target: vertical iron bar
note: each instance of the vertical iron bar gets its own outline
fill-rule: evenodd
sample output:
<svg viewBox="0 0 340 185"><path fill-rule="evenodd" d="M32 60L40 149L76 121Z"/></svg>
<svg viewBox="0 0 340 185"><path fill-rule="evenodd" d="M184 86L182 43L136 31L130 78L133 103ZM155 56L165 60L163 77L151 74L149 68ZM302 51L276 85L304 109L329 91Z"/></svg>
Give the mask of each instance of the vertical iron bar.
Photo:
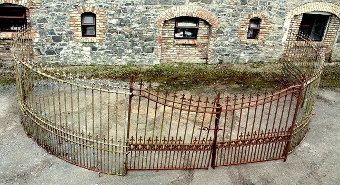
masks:
<svg viewBox="0 0 340 185"><path fill-rule="evenodd" d="M185 101L185 96L186 95L182 94L180 106L178 122L176 132L176 137L175 135L176 142L174 143L177 143L177 140L179 145L181 141L180 141L181 139L178 140L178 134L180 128L181 118L183 109L184 99ZM180 163L181 161L177 160L182 158L178 157L179 154L182 154L182 150L181 152L179 151L178 150L176 157L177 155L177 158L175 166L177 166L177 162L179 161ZM182 137L180 136L179 136L180 139Z"/></svg>
<svg viewBox="0 0 340 185"><path fill-rule="evenodd" d="M83 149L84 154L86 153L86 157L84 156L84 163L88 168L88 149L87 145L88 133L88 124L87 119L88 115L86 114L88 114L87 107L87 88L84 87L84 103L85 105L84 110L85 108L84 112L85 126L85 131L84 136L85 134L85 139L83 139L83 141L85 140L85 142L86 146L82 145L84 146ZM86 148L86 151L85 150Z"/></svg>
<svg viewBox="0 0 340 185"><path fill-rule="evenodd" d="M133 86L134 80L134 76L131 76L130 79L129 87L129 91L128 108L128 117L127 134L127 144L125 145L129 146L130 140L131 139L130 136L130 128L131 122L132 106L132 101L134 88ZM134 138L137 139L137 138L138 137ZM126 169L127 171L127 166Z"/></svg>
<svg viewBox="0 0 340 185"><path fill-rule="evenodd" d="M170 140L171 132L173 117L175 104L176 98L177 97L176 93L174 93L172 103L171 109L170 122L169 121L170 125L169 123L168 137L168 141Z"/></svg>
<svg viewBox="0 0 340 185"><path fill-rule="evenodd" d="M94 90L92 85L91 90L91 106L92 122L92 138L94 141L95 133L95 118L94 109L95 105L94 96Z"/></svg>
<svg viewBox="0 0 340 185"><path fill-rule="evenodd" d="M259 106L258 103L259 99L259 95L257 92L255 103L256 107L255 105L255 111L254 113L252 126L251 133L250 137L252 141L254 138L254 130L257 114L257 110ZM257 148L256 146L252 145L249 146L249 151L247 152L249 152L247 157L247 161L254 161L251 158L252 154L253 156L253 151L254 147ZM249 158L250 156L250 160Z"/></svg>
<svg viewBox="0 0 340 185"><path fill-rule="evenodd" d="M67 100L66 95L66 87L65 89L66 84L64 82L63 85L63 89L64 93L63 91L64 99L64 105L65 113L64 111L65 117L65 124L66 126L64 127L68 128L68 121L67 112L68 114L67 107L67 102L66 98Z"/></svg>
<svg viewBox="0 0 340 185"><path fill-rule="evenodd" d="M74 135L75 131L74 130L74 112L73 108L74 110L73 99L73 85L70 85L70 93L71 103L70 101L71 105L71 128L70 133L72 133L72 135L70 139L72 140L72 159L73 161L75 160L74 156L75 158L75 153L76 149L75 146Z"/></svg>
<svg viewBox="0 0 340 185"><path fill-rule="evenodd" d="M94 151L95 134L95 118L94 109L95 105L94 98L94 89L92 88L94 88L92 85L91 90L91 95L92 97L91 102L92 122L92 142L90 140L91 145L90 150L91 154L89 155L91 158L90 162L91 161L93 160L92 166L90 167L94 166L95 162Z"/></svg>
<svg viewBox="0 0 340 185"><path fill-rule="evenodd" d="M232 156L234 148L234 147L231 146L233 131L234 124L235 118L235 113L236 105L237 97L235 94L234 97L232 101L233 101L233 106L231 110L232 111L232 115L230 116L232 116L231 121L230 130L229 134L230 133L229 139L228 143L229 142L228 150L227 159L227 164L229 160L230 165L232 162ZM230 157L229 155L230 153Z"/></svg>
<svg viewBox="0 0 340 185"><path fill-rule="evenodd" d="M104 149L102 139L104 138L102 132L102 112L103 106L102 95L102 91L101 87L99 89L100 103L99 112L100 110L99 121L99 137L97 141L97 144L98 144L99 141L100 143L100 145L99 146L97 145L97 155L99 155L98 151L98 147L100 147L99 150L100 148L100 171L106 171L104 170L103 159L103 151Z"/></svg>
<svg viewBox="0 0 340 185"><path fill-rule="evenodd" d="M238 123L237 134L236 139L239 140L240 140L240 128L242 124L242 116L244 101L244 94L242 94L241 101L241 105L239 111L239 119ZM237 164L239 159L239 154L240 146L236 146L238 147L235 149L234 158L234 162L235 160ZM242 133L241 134L242 136Z"/></svg>
<svg viewBox="0 0 340 185"><path fill-rule="evenodd" d="M107 94L107 129L106 127L107 134L105 138L104 136L104 143L105 141L106 140L106 144L105 142L106 147L105 148L107 149L106 154L107 152L106 161L108 171L111 171L110 154L110 105L111 103L110 98L111 94L109 91ZM110 88L109 90L111 90ZM107 139L105 139L106 137Z"/></svg>
<svg viewBox="0 0 340 185"><path fill-rule="evenodd" d="M186 120L184 133L183 142L182 144L184 145L186 142L186 136L188 127L189 119L191 111L192 103L192 95L190 95L189 102L189 107L188 109L187 116ZM189 160L188 158L187 161L186 165L184 165L185 161L183 164L183 166L186 170L188 167L187 165ZM190 155L190 151L185 150L184 152L184 156L190 156L188 155L187 154L188 151ZM193 126L194 128L194 125Z"/></svg>
<svg viewBox="0 0 340 185"><path fill-rule="evenodd" d="M264 134L262 129L261 134L265 135L262 137L266 137L267 130L269 122L271 111L273 100L273 93L272 91L270 98L268 115L267 116L266 124L264 132ZM263 148L265 144L264 142L261 146L261 154L260 151L259 151L258 155L261 155L257 157L259 157L259 160L262 160L263 154Z"/></svg>
<svg viewBox="0 0 340 185"><path fill-rule="evenodd" d="M60 95L60 82L58 82L58 94L57 92L58 96L58 102L59 116L59 125L61 129L62 123L62 118L61 120L62 115L61 106L61 102L60 98L61 100Z"/></svg>
<svg viewBox="0 0 340 185"><path fill-rule="evenodd" d="M219 128L219 123L221 115L222 109L222 108L219 102L220 100L220 93L218 93L215 103L216 107L215 123L214 132L214 136L212 146L212 155L211 166L214 170L216 164L217 146L217 136Z"/></svg>
<svg viewBox="0 0 340 185"><path fill-rule="evenodd" d="M223 144L221 145L225 145L226 138L227 126L228 116L229 108L228 110L229 104L229 100L230 102L229 96L226 96L225 99L225 103L224 107L225 105L224 122L222 132L222 140ZM225 158L229 156L227 156L225 155L227 148L228 147L222 147L218 150L220 150L219 156L218 154L220 161L219 159L219 164L217 165L221 165L224 164ZM229 151L229 148L228 149Z"/></svg>
<svg viewBox="0 0 340 185"><path fill-rule="evenodd" d="M165 92L164 105L163 107L162 120L160 132L160 137L159 137L161 141L163 136L163 134L162 136L164 127L164 121L166 109L167 101L169 93L167 92Z"/></svg>
<svg viewBox="0 0 340 185"><path fill-rule="evenodd" d="M244 138L246 139L250 139L247 137L249 137L247 133L248 124L249 120L249 114L251 110L251 105L250 107L252 100L252 93L249 94L248 105L247 112L245 124L244 133ZM245 157L246 159L247 154L248 154L247 152L249 152L249 150L247 150L248 148L247 144L246 146L243 146L241 152L241 163L243 159L244 161L245 160L246 163L247 161L247 160L242 158ZM244 149L244 148L246 149L245 154L246 153L245 156L243 155ZM254 106L257 107L257 105ZM249 134L249 131L248 132Z"/></svg>
<svg viewBox="0 0 340 185"><path fill-rule="evenodd" d="M115 130L114 135L114 139L116 143L119 141L118 134L118 113L119 115L118 110L119 95L118 89L119 91L118 87L115 87L115 101L114 99L115 103L114 110L115 114L113 115L115 115L114 120L115 118L114 123L115 123L114 132ZM118 159L116 154L114 160L114 162L117 169L117 159L119 163L120 155L120 153L115 153L118 154ZM117 147L116 145L114 153L115 152L116 152L118 147L120 150L119 146Z"/></svg>

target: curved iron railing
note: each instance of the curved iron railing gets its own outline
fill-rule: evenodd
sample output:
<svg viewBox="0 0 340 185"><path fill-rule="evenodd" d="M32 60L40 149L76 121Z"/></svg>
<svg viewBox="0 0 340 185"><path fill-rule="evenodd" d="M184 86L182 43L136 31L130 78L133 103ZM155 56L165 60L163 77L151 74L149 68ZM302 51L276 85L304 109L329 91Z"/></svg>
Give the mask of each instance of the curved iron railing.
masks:
<svg viewBox="0 0 340 185"><path fill-rule="evenodd" d="M279 91L240 97L214 97L210 100L205 99L166 94L162 95L157 91L152 91L151 86L147 87L136 85L133 81L126 83L98 80L90 80L67 74L53 74L49 72L49 68L40 65L35 57L30 29L18 33L14 41L12 49L13 55L16 62L16 75L18 102L21 109L21 120L27 134L50 153L76 165L96 171L111 174L125 175L127 170L134 169L184 169L205 168L226 165L280 159L286 159L287 155L301 142L308 130L308 124L311 117L323 67L324 57L311 41L300 39L288 42L285 48L285 54L282 58L283 70L288 82L286 88Z"/></svg>

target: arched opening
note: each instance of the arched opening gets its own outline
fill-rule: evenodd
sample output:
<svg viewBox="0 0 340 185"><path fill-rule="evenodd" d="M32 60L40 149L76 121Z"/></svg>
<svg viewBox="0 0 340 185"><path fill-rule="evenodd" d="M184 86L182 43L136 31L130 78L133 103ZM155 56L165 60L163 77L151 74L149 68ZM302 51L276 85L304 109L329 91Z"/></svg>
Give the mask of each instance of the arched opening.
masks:
<svg viewBox="0 0 340 185"><path fill-rule="evenodd" d="M21 30L25 27L27 26L26 8L20 5L18 5L7 3L3 3L5 4L0 4L0 31L3 32L15 32Z"/></svg>
<svg viewBox="0 0 340 185"><path fill-rule="evenodd" d="M327 28L330 20L331 14L326 12L306 12L308 13L303 13L302 18L299 29L299 33L306 36L315 41L322 41L324 38L327 31Z"/></svg>
<svg viewBox="0 0 340 185"><path fill-rule="evenodd" d="M339 60L340 57L339 52L339 45L336 41L337 36L340 25L340 7L337 5L332 3L318 2L312 3L307 3L292 10L288 13L285 19L285 27L287 31L283 38L283 42L287 43L288 41L292 40L296 40L296 44L303 48L301 41L296 35L300 33L306 36L312 40L320 47L322 47L325 52L326 61Z"/></svg>
<svg viewBox="0 0 340 185"><path fill-rule="evenodd" d="M95 37L96 35L96 15L93 13L89 12L85 12L81 14L81 22L82 36L85 37Z"/></svg>
<svg viewBox="0 0 340 185"><path fill-rule="evenodd" d="M163 12L155 21L158 27L157 39L159 44L156 51L158 56L161 61L170 62L185 62L204 63L209 62L210 58L214 53L214 48L212 47L216 39L216 30L220 22L214 14L199 6L176 6Z"/></svg>
<svg viewBox="0 0 340 185"><path fill-rule="evenodd" d="M0 68L6 69L11 69L13 65L13 59L12 55L10 51L14 34L17 32L26 28L28 24L28 9L25 7L20 5L8 3L3 3L1 4L0 5Z"/></svg>
<svg viewBox="0 0 340 185"><path fill-rule="evenodd" d="M249 23L247 35L247 39L257 39L260 32L260 25L262 20L260 18L256 17L249 19Z"/></svg>

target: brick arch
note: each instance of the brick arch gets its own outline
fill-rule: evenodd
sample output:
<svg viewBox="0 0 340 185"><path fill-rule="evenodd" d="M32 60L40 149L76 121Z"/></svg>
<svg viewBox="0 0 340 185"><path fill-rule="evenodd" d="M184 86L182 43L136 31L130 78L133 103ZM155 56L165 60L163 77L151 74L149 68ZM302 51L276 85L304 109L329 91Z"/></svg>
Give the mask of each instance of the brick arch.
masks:
<svg viewBox="0 0 340 185"><path fill-rule="evenodd" d="M91 12L95 14L97 14L101 12L101 11L105 11L106 12L105 10L97 8L95 5L87 4L85 4L85 5L77 7L77 10L79 14L81 14L87 12Z"/></svg>
<svg viewBox="0 0 340 185"><path fill-rule="evenodd" d="M323 2L314 2L312 3L307 3L296 8L292 10L287 14L287 18L292 19L295 15L299 15L303 13L314 11L320 11L332 13L338 17L340 17L340 6L339 6L335 4Z"/></svg>
<svg viewBox="0 0 340 185"><path fill-rule="evenodd" d="M216 40L216 31L220 23L218 19L214 14L207 10L201 7L197 6L175 6L165 11L159 15L155 22L157 24L158 30L156 38L158 44L155 48L156 54L161 61L163 51L162 46L164 39L162 33L163 27L166 21L173 20L178 17L181 17L185 16L190 17L194 17L198 18L207 23L210 31L205 35L208 35L209 40L205 43L199 40L195 41L195 44L190 47L192 48L196 48L198 53L206 53L202 55L204 55L206 59L203 60L206 62L210 62L210 57L214 54L215 50L213 47ZM176 45L176 41L173 40L173 45ZM201 59L197 60L198 61Z"/></svg>
<svg viewBox="0 0 340 185"><path fill-rule="evenodd" d="M74 38L76 41L87 42L104 42L107 22L106 10L105 9L101 9L97 7L93 4L85 4L83 5L73 9L69 10L70 22L70 28L73 32L74 34ZM81 14L85 12L90 12L96 14L96 37L82 37L81 28Z"/></svg>
<svg viewBox="0 0 340 185"><path fill-rule="evenodd" d="M315 42L315 44L323 48L326 53L326 60L329 60L333 52L335 40L336 39L340 24L340 6L331 3L319 2L315 2L313 3L307 3L296 8L287 13L284 25L286 31L283 36L282 41L284 44L287 43L287 40L292 40L296 39L295 34L299 34L298 33L303 16L303 13L311 12L315 11L320 12L326 12L331 13L330 19L328 24L328 28L322 41L318 42Z"/></svg>
<svg viewBox="0 0 340 185"><path fill-rule="evenodd" d="M162 13L156 20L158 27L161 27L164 22L165 21L174 18L183 16L187 16L200 18L206 21L213 27L214 27L218 26L220 22L214 14L207 10L201 7L197 6L177 6L169 9Z"/></svg>

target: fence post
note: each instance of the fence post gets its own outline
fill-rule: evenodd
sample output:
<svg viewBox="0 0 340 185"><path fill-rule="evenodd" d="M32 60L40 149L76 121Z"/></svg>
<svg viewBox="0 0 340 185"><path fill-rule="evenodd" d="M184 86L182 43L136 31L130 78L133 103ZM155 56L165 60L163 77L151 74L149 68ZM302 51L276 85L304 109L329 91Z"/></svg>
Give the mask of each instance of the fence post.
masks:
<svg viewBox="0 0 340 185"><path fill-rule="evenodd" d="M297 102L296 104L293 118L291 128L290 127L291 132L289 136L289 139L286 145L286 147L284 153L284 161L286 161L290 146L292 141L294 130L294 128L296 124L297 118L300 108L300 107L302 96L303 91L305 87L305 77L303 77L302 80L301 84L299 86L299 93L297 98Z"/></svg>
<svg viewBox="0 0 340 185"><path fill-rule="evenodd" d="M215 168L217 148L217 136L219 128L219 121L221 116L222 108L219 102L220 100L220 94L219 92L215 101L216 109L215 123L214 132L214 136L212 146L212 157L211 166L213 169Z"/></svg>
<svg viewBox="0 0 340 185"><path fill-rule="evenodd" d="M130 147L129 146L130 141L129 143L130 137L129 139L130 133L131 116L132 104L133 93L134 87L133 88L134 80L134 76L132 76L130 77L129 88L129 100L128 105L129 103L128 112L128 120L126 140L127 151L124 164L125 164L125 173L127 173L128 167L128 157L129 151L128 151Z"/></svg>

